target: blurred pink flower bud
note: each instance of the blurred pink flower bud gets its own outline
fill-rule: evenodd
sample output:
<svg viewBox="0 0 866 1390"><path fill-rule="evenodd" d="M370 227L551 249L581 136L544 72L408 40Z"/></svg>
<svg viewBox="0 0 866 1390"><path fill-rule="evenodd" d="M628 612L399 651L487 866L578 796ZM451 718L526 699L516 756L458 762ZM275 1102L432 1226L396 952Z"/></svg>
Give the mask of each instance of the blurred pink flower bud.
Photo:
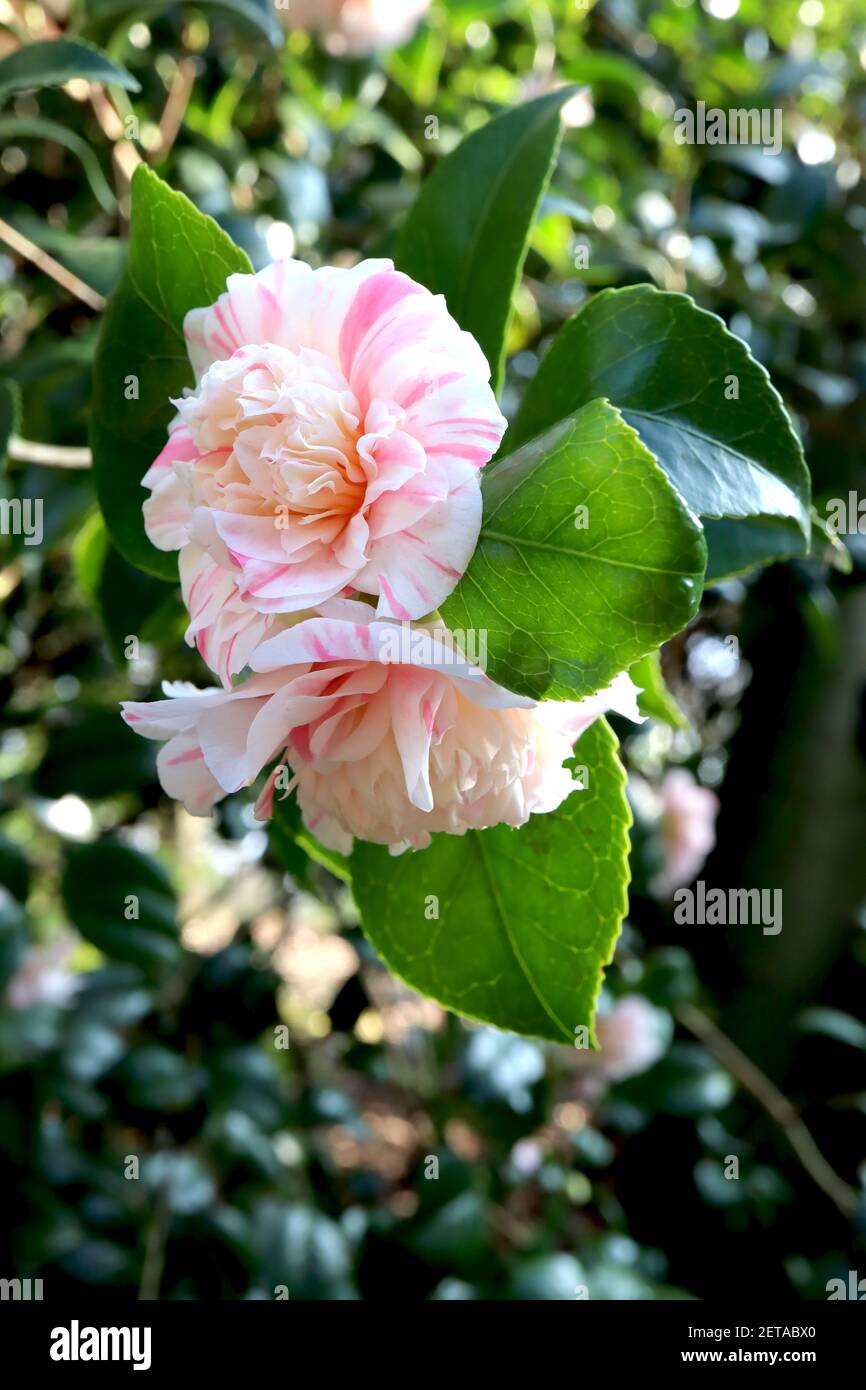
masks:
<svg viewBox="0 0 866 1390"><path fill-rule="evenodd" d="M600 1051L583 1048L574 1050L574 1060L578 1066L612 1081L619 1081L647 1070L657 1062L667 1049L672 1035L671 1017L664 1011L656 1008L641 995L633 994L618 999L606 1013L600 1012L596 1020L596 1033Z"/></svg>
<svg viewBox="0 0 866 1390"><path fill-rule="evenodd" d="M329 51L339 56L364 56L376 51L400 46L411 38L417 25L429 8L431 0L289 0L277 10L289 27L319 33Z"/></svg>
<svg viewBox="0 0 866 1390"><path fill-rule="evenodd" d="M669 897L677 888L690 884L696 877L716 842L715 825L719 807L718 797L710 790L698 784L693 775L684 768L674 768L665 775L659 791L664 867L651 884L652 891L659 897Z"/></svg>

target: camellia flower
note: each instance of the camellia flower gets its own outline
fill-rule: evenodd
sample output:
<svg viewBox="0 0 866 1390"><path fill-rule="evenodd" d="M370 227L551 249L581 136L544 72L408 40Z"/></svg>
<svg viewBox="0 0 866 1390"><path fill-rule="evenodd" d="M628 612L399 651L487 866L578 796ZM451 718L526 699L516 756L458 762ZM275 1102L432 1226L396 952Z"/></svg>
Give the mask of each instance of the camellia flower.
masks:
<svg viewBox="0 0 866 1390"><path fill-rule="evenodd" d="M700 786L690 772L683 768L674 768L665 775L659 793L664 861L663 869L652 882L652 891L660 897L667 897L677 888L692 883L716 843L715 824L719 808L718 798L710 789Z"/></svg>
<svg viewBox="0 0 866 1390"><path fill-rule="evenodd" d="M418 23L430 7L430 0L289 0L288 6L281 6L280 11L291 28L320 32L328 50L337 55L364 56L378 50L400 46L411 38Z"/></svg>
<svg viewBox="0 0 866 1390"><path fill-rule="evenodd" d="M256 808L260 819L270 817L275 791L295 788L305 824L325 846L348 853L354 836L390 846L393 852L428 846L432 832L462 833L502 823L519 827L534 813L553 811L577 786L564 764L578 735L607 707L639 720L635 688L626 674L618 677L607 691L582 702L534 702L503 689L465 658L450 632L434 622L410 626L379 619L369 604L336 598L317 616L304 618L263 642L249 658L254 675L230 691L166 685L167 701L124 704L124 719L143 736L167 741L157 760L162 787L195 814L205 814L222 795L251 784L263 768L277 761Z"/></svg>
<svg viewBox="0 0 866 1390"><path fill-rule="evenodd" d="M419 619L437 608L460 579L473 553L482 519L478 472L496 451L506 425L489 386L489 367L474 339L449 316L444 302L382 260L366 261L351 269L321 268L285 259L254 275L233 275L216 305L187 313L184 329L197 386L178 402L168 442L142 481L152 494L144 505L146 531L158 549L179 551L183 596L191 617L187 638L228 687L253 650L282 625L274 616L316 608L333 596L358 592L377 596L380 617Z"/></svg>

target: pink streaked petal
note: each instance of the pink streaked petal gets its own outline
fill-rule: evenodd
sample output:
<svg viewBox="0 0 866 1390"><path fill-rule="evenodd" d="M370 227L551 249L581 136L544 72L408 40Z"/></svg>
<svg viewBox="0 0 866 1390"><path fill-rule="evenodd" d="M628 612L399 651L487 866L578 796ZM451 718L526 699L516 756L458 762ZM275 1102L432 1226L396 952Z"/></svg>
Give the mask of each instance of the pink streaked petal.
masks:
<svg viewBox="0 0 866 1390"><path fill-rule="evenodd" d="M434 447L445 453L440 446L454 444L470 444L484 450L489 459L497 450L507 426L488 384L477 379L466 378L444 384L436 391L421 396L406 413L406 427L420 441L429 454Z"/></svg>
<svg viewBox="0 0 866 1390"><path fill-rule="evenodd" d="M207 815L223 794L223 790L212 776L202 756L202 751L194 734L179 734L169 740L160 751L157 758L157 770L161 786L168 796L183 803L189 813L198 816Z"/></svg>
<svg viewBox="0 0 866 1390"><path fill-rule="evenodd" d="M474 445L449 443L431 445L427 446L427 458L436 457L462 460L472 463L476 468L481 468L489 461L492 451L482 445Z"/></svg>
<svg viewBox="0 0 866 1390"><path fill-rule="evenodd" d="M340 362L347 380L351 380L358 355L373 346L377 334L383 330L382 322L402 299L410 295L429 294L427 290L400 272L387 269L362 281L344 321L340 335Z"/></svg>
<svg viewBox="0 0 866 1390"><path fill-rule="evenodd" d="M211 514L212 520L220 539L224 542L231 557L240 567L247 558L274 564L286 563L290 553L284 543L288 532L288 527L277 525L281 515L275 512L270 515L250 515L239 512L212 509Z"/></svg>
<svg viewBox="0 0 866 1390"><path fill-rule="evenodd" d="M228 277L226 291L213 306L190 310L184 321L184 334L197 380L214 360L227 360L240 348L248 345L269 343L294 349L305 339L308 322L308 304L313 271L304 263L292 260L281 260L273 263L254 275L236 274ZM288 314L285 307L292 304L293 312Z"/></svg>
<svg viewBox="0 0 866 1390"><path fill-rule="evenodd" d="M397 597L384 573L379 569L378 580L381 594L379 606L382 616L395 618L402 621L411 619L413 613ZM411 604L416 611L414 616L421 616L424 610L419 613L417 596L407 595ZM403 586L404 592L407 586Z"/></svg>
<svg viewBox="0 0 866 1390"><path fill-rule="evenodd" d="M440 606L448 596L467 567L475 548L480 530L482 507L480 489L476 484L472 487L462 487L444 502L437 503L413 523L411 536L397 530L371 542L369 567L358 576L359 586L377 574L380 597L377 611L382 617L418 618Z"/></svg>
<svg viewBox="0 0 866 1390"><path fill-rule="evenodd" d="M435 482L424 477L427 460L424 449L417 441L401 430L397 430L389 437L385 438L367 434L358 442L358 454L365 462L368 480L365 501L368 506L373 504L384 494L407 488L414 488L421 493L428 493L435 488Z"/></svg>
<svg viewBox="0 0 866 1390"><path fill-rule="evenodd" d="M223 704L205 713L200 719L197 726L207 765L216 780L226 792L233 792L249 784L265 762L253 771L248 769L247 740L250 729L258 713L270 702L271 695L264 695L256 699L240 700L233 691ZM269 756L276 750L270 749Z"/></svg>
<svg viewBox="0 0 866 1390"><path fill-rule="evenodd" d="M163 470L170 468L177 462L186 462L197 459L200 455L187 426L176 422L170 428L168 441L142 479L142 486L153 487L159 479Z"/></svg>
<svg viewBox="0 0 866 1390"><path fill-rule="evenodd" d="M458 371L444 372L438 377L426 377L422 375L414 381L408 381L395 395L396 402L407 414L411 412L413 407L426 398L430 398L447 386L463 380L463 373Z"/></svg>
<svg viewBox="0 0 866 1390"><path fill-rule="evenodd" d="M340 339L347 316L362 284L368 279L387 272L394 273L393 263L386 259L373 259L360 262L349 269L334 267L322 267L313 272L308 311L308 345L325 354L337 365L340 361Z"/></svg>
<svg viewBox="0 0 866 1390"><path fill-rule="evenodd" d="M275 613L299 612L316 606L339 593L353 576L338 565L335 559L326 555L321 562L278 566L265 566L249 560L244 568L240 598L260 612Z"/></svg>
<svg viewBox="0 0 866 1390"><path fill-rule="evenodd" d="M186 748L185 750L166 758L166 765L172 767L178 766L190 762L194 762L204 758L203 750L196 744L195 746Z"/></svg>
<svg viewBox="0 0 866 1390"><path fill-rule="evenodd" d="M410 802L421 811L432 811L434 802L429 777L429 759L433 720L424 719L421 708L426 704L431 707L441 699L441 688L445 683L443 677L432 676L430 672L404 667L392 681L390 688L392 725L404 773L406 789Z"/></svg>
<svg viewBox="0 0 866 1390"><path fill-rule="evenodd" d="M144 525L147 536L155 547L164 551L180 549L188 542L192 524L192 513L187 486L172 470L163 470L151 494L143 504Z"/></svg>
<svg viewBox="0 0 866 1390"><path fill-rule="evenodd" d="M368 513L368 522L370 542L374 542L399 532L409 539L419 538L416 532L410 529L418 523L440 499L433 491L426 493L410 484L394 493L386 493L375 502Z"/></svg>
<svg viewBox="0 0 866 1390"><path fill-rule="evenodd" d="M271 672L288 665L318 663L324 661L335 663L376 660L375 635L366 624L325 617L315 617L303 621L267 640L251 655L249 664L254 671Z"/></svg>
<svg viewBox="0 0 866 1390"><path fill-rule="evenodd" d="M403 297L380 322L356 355L353 366L353 386L359 399L380 397L400 402L408 396L419 382L424 382L424 395L439 394L445 378L457 371L481 384L489 382L489 368L477 344L471 336L462 332L448 312L443 297L426 294Z"/></svg>
<svg viewBox="0 0 866 1390"><path fill-rule="evenodd" d="M286 684L258 710L250 726L246 747L246 769L249 780L254 780L258 773L288 742L293 731L320 717L334 705L333 697L302 694L297 692L297 683L290 670L285 673Z"/></svg>

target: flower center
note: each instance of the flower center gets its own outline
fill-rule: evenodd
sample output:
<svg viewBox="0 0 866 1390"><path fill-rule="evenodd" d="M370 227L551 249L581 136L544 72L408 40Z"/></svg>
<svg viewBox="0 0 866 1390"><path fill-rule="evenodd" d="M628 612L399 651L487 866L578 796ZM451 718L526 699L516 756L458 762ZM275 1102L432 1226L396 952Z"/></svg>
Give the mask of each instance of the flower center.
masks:
<svg viewBox="0 0 866 1390"><path fill-rule="evenodd" d="M197 394L178 404L199 450L222 457L205 459L199 482L204 484L203 503L235 511L296 515L299 520L353 515L363 503L367 479L355 447L361 428L361 412L356 397L337 367L324 355L308 348L295 352L272 345L244 347L226 361L215 362L201 380Z"/></svg>

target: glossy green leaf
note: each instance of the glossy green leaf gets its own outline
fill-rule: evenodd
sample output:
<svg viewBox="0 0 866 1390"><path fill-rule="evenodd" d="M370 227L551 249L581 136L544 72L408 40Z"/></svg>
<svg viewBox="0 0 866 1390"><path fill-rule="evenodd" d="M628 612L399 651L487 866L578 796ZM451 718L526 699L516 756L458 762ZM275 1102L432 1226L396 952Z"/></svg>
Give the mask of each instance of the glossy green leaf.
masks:
<svg viewBox="0 0 866 1390"><path fill-rule="evenodd" d="M596 691L687 624L699 604L706 549L701 529L633 430L609 403L597 399L494 467L482 481L484 513L478 546L466 573L440 611L452 629L486 635L487 674L507 688L535 697L578 698Z"/></svg>
<svg viewBox="0 0 866 1390"><path fill-rule="evenodd" d="M181 328L187 310L213 303L224 290L228 274L251 271L249 259L214 222L142 164L133 177L130 255L127 272L111 299L104 318L94 366L94 393L91 438L97 494L109 532L120 553L135 566L164 579L177 577L176 553L158 551L145 536L141 506L146 496L140 480L166 442L167 425L175 412L169 398L178 396L193 380Z"/></svg>
<svg viewBox="0 0 866 1390"><path fill-rule="evenodd" d="M788 519L763 515L758 517L726 518L702 518L708 547L707 585L746 574L758 567L768 565L804 552L802 531Z"/></svg>
<svg viewBox="0 0 866 1390"><path fill-rule="evenodd" d="M134 92L140 91L140 84L127 70L112 60L98 48L82 39L60 38L26 44L0 60L0 100L14 92L60 86L73 79L82 79L96 83L113 84Z"/></svg>
<svg viewBox="0 0 866 1390"><path fill-rule="evenodd" d="M604 721L598 721L578 740L574 757L586 770L586 789L574 792L557 812L534 816L518 831L502 826L462 836L435 835L429 849L393 858L384 847L357 842L352 857L353 889L366 934L389 968L413 987L455 1012L522 1034L573 1043L576 1027L591 1027L604 966L609 962L627 905L629 813L615 738Z"/></svg>
<svg viewBox="0 0 866 1390"><path fill-rule="evenodd" d="M564 88L501 114L463 140L438 166L425 183L405 223L399 239L396 260L398 268L446 299L448 309L463 329L473 333L490 365L495 390L501 382L507 328L511 314L513 294L523 266L529 237L543 195L552 174L561 137L560 109L574 89Z"/></svg>
<svg viewBox="0 0 866 1390"><path fill-rule="evenodd" d="M765 370L717 316L698 308L689 297L640 285L596 294L560 331L530 385L505 445L513 449L592 399L602 395L618 406L693 510L703 518L737 518L748 524L708 528L709 577L717 579L785 555L802 554L808 549L810 484L802 450L781 400Z"/></svg>
<svg viewBox="0 0 866 1390"><path fill-rule="evenodd" d="M190 308L210 304L224 290L227 275L239 272L249 273L252 268L245 253L236 246L213 219L199 212L185 195L174 190L144 165L136 170L132 186L132 230L129 258L129 276L138 294L151 311L177 332L181 332L184 317Z"/></svg>

